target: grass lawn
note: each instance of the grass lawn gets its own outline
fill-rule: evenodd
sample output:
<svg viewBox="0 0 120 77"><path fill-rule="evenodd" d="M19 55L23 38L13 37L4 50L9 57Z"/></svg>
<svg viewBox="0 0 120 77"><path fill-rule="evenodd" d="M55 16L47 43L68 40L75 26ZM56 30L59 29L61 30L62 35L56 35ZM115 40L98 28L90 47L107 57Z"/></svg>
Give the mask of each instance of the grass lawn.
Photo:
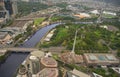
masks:
<svg viewBox="0 0 120 77"><path fill-rule="evenodd" d="M34 20L34 25L38 25L44 21L45 19L45 17L40 18Z"/></svg>
<svg viewBox="0 0 120 77"><path fill-rule="evenodd" d="M54 35L52 41L53 39L53 44L56 45L63 43L63 41L67 38L68 34L68 29L64 28L60 28L57 33L58 34ZM55 37L55 38L54 39L54 37Z"/></svg>

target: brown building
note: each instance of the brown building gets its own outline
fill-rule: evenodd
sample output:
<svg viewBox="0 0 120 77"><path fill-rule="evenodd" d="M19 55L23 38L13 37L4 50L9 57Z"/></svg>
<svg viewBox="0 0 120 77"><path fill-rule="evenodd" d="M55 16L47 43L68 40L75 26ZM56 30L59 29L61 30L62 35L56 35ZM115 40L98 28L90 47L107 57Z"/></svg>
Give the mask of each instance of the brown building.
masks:
<svg viewBox="0 0 120 77"><path fill-rule="evenodd" d="M6 44L12 37L6 32L0 32L0 44Z"/></svg>
<svg viewBox="0 0 120 77"><path fill-rule="evenodd" d="M22 30L22 32L25 32L28 26L34 22L32 21L25 20L23 21L16 20L11 26L12 27L16 27Z"/></svg>
<svg viewBox="0 0 120 77"><path fill-rule="evenodd" d="M60 55L60 59L64 62L69 63L83 63L83 59L82 55L78 55L74 53L68 52L67 53L63 53Z"/></svg>
<svg viewBox="0 0 120 77"><path fill-rule="evenodd" d="M43 70L38 73L36 77L58 77L59 76L58 71L58 69L56 68L44 68Z"/></svg>
<svg viewBox="0 0 120 77"><path fill-rule="evenodd" d="M4 5L4 1L2 0L0 0L0 7L3 7Z"/></svg>
<svg viewBox="0 0 120 77"><path fill-rule="evenodd" d="M112 54L98 53L93 53L95 54L91 53L88 53L84 54L84 57L85 61L88 66L93 66L97 65L106 66L110 65L114 66L115 65L119 65L119 60Z"/></svg>
<svg viewBox="0 0 120 77"><path fill-rule="evenodd" d="M0 50L0 56L5 54L7 51L8 50Z"/></svg>
<svg viewBox="0 0 120 77"><path fill-rule="evenodd" d="M52 59L54 58L48 57L44 57L42 58L41 59L41 69L46 68L56 68L58 65L56 61L57 60Z"/></svg>
<svg viewBox="0 0 120 77"><path fill-rule="evenodd" d="M66 73L66 76L64 77L91 77L91 76L83 72L79 71L75 69L71 71L67 71Z"/></svg>

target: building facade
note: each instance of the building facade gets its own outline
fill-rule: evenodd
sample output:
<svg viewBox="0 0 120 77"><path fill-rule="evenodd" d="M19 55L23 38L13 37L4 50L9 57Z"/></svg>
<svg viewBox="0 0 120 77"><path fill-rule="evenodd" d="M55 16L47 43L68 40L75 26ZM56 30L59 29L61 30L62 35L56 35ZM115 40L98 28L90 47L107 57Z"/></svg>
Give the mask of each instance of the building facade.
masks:
<svg viewBox="0 0 120 77"><path fill-rule="evenodd" d="M16 15L18 13L17 6L17 1L15 0L14 1L10 0L4 0L4 4L5 8L9 13L11 15Z"/></svg>

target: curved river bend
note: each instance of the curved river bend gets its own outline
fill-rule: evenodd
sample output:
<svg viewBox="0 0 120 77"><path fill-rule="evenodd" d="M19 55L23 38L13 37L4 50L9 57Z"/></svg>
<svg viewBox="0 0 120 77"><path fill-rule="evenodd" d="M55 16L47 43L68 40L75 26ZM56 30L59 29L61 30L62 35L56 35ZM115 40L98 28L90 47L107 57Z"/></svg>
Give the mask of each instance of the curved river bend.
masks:
<svg viewBox="0 0 120 77"><path fill-rule="evenodd" d="M13 77L16 71L19 66L25 59L28 55L28 53L12 53L6 60L3 64L0 65L0 77ZM46 33L52 29L60 24L61 23L56 23L58 24L53 24L42 28L35 33L31 38L22 45L22 47L31 48L29 47L34 47L42 38Z"/></svg>

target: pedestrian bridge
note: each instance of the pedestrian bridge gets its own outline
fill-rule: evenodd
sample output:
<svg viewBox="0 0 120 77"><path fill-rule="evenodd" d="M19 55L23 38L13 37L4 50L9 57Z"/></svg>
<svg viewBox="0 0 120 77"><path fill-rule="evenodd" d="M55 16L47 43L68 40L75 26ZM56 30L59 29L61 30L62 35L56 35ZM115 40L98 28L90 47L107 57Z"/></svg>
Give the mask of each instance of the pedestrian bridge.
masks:
<svg viewBox="0 0 120 77"><path fill-rule="evenodd" d="M40 49L34 48L25 48L21 47L23 48L19 47L15 47L11 48L2 48L3 51L3 49L8 51L11 52L29 52L38 51Z"/></svg>

